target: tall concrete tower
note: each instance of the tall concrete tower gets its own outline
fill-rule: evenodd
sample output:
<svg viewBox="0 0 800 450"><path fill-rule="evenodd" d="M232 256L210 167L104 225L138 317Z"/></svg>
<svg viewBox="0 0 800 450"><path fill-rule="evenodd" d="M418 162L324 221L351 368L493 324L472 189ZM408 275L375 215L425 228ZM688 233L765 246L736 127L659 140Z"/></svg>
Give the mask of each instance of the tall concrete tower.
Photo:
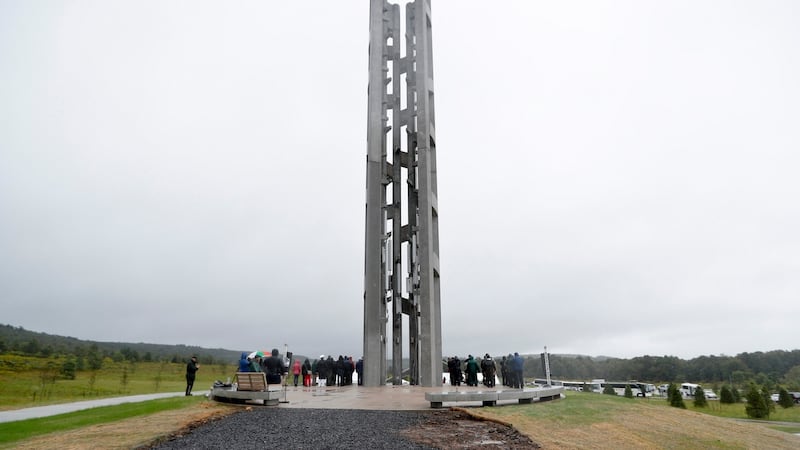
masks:
<svg viewBox="0 0 800 450"><path fill-rule="evenodd" d="M441 386L442 358L437 183L430 0L416 0L405 5L405 40L401 39L400 7L385 0L370 0L370 19L365 250L364 325L364 385L378 386L386 384L387 345L392 347L391 378L393 384L401 384L404 340L406 330L411 383L426 386Z"/></svg>

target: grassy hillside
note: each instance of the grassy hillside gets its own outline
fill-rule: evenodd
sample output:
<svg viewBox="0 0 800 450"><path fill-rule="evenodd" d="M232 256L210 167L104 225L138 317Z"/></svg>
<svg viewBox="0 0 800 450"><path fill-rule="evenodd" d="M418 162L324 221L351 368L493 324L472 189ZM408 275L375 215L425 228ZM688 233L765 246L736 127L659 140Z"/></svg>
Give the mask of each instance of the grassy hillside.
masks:
<svg viewBox="0 0 800 450"><path fill-rule="evenodd" d="M800 448L800 437L771 429L768 423L744 422L666 406L666 401L653 399L631 399L595 394L568 392L566 399L552 402L484 408L466 408L469 413L483 418L510 424L546 448L571 449L623 449L627 448L668 449L741 449L750 448L793 449ZM122 405L71 413L60 418L36 419L24 423L0 425L0 435L15 433L16 437L6 440L8 448L106 448L136 448L175 432L192 422L204 422L209 415L226 414L238 408L196 398L186 399L182 398L163 400L158 404L137 406ZM794 420L800 420L800 408L793 408ZM796 427L785 431L799 432L799 421ZM740 409L744 417L743 405L737 405ZM180 409L165 410L174 406ZM0 448L6 448L1 441Z"/></svg>
<svg viewBox="0 0 800 450"><path fill-rule="evenodd" d="M61 365L63 358L53 358L47 359L4 354L0 359L0 410L5 410L49 404L96 399L105 397L166 392L179 392L185 390L185 363L157 362L115 362L105 359L102 369L94 371L78 371L74 379L63 379L58 376L58 369ZM202 365L196 376L195 388L197 392L209 389L215 380L225 380L235 373L237 366L233 364Z"/></svg>
<svg viewBox="0 0 800 450"><path fill-rule="evenodd" d="M800 437L786 432L800 432L800 406L777 412L770 419L795 422L797 427L785 427L780 431L768 428L766 422L748 422L713 416L711 409L705 409L706 413L669 407L663 399L627 399L623 397L568 391L566 399L534 405L515 405L498 408L471 409L470 412L477 416L510 424L546 448L574 449L593 448L617 449L622 448L738 449L747 448L792 449L800 448ZM727 405L732 409L725 414L745 418L744 405Z"/></svg>

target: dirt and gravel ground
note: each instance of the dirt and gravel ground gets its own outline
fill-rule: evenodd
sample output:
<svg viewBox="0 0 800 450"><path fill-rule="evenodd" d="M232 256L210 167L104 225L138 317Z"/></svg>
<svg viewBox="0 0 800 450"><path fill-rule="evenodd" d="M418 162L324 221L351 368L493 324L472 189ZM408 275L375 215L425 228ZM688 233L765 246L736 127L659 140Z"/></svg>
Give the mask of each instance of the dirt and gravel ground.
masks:
<svg viewBox="0 0 800 450"><path fill-rule="evenodd" d="M271 422L278 430L288 430L289 437L278 434L270 435L270 441L285 448L354 448L350 437L360 429L367 429L372 448L438 448L581 449L586 448L633 449L687 448L800 449L800 437L772 430L759 423L747 423L669 408L645 411L637 410L612 414L599 423L582 423L578 420L561 420L533 419L503 408L474 408L418 412L400 411L310 410L235 406L208 402L185 409L58 433L15 443L12 448L39 449L226 448L262 448L268 444L263 438ZM234 444L230 436L241 436L245 440ZM255 432L242 432L243 427L254 427ZM472 415L482 415L485 420L475 420ZM285 425L278 425L274 420L285 421Z"/></svg>
<svg viewBox="0 0 800 450"><path fill-rule="evenodd" d="M510 425L487 420L480 420L459 409L455 409L439 414L433 414L423 422L403 431L402 435L413 441L432 448L448 449L483 448L523 449L536 449L541 447L527 436L519 432Z"/></svg>
<svg viewBox="0 0 800 450"><path fill-rule="evenodd" d="M259 408L235 414L161 441L151 448L159 450L237 448L269 448L277 446L296 449L366 448L376 449L487 448L524 449L539 448L531 440L508 426L489 421L475 420L462 411L395 411Z"/></svg>
<svg viewBox="0 0 800 450"><path fill-rule="evenodd" d="M102 449L245 448L263 448L271 443L288 448L407 448L418 449L441 448L477 448L534 449L540 447L514 428L492 421L472 419L466 412L443 410L424 412L337 410L310 410L231 406L209 402L190 409L164 412L145 417L132 419L34 438L13 444L14 449L58 449L63 450ZM353 435L366 428L371 442L358 445L353 439ZM270 423L273 430L287 433L265 433Z"/></svg>

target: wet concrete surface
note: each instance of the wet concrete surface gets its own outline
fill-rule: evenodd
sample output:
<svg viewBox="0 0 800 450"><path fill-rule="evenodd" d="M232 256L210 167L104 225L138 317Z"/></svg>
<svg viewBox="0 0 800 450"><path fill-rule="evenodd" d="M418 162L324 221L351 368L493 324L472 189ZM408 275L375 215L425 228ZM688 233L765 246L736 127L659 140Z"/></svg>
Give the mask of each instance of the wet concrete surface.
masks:
<svg viewBox="0 0 800 450"><path fill-rule="evenodd" d="M479 391L490 390L485 387L448 386L438 387L425 387L405 385L389 385L381 387L366 387L354 385L347 386L307 387L281 386L280 402L277 407L284 408L358 409L365 410L430 410L430 403L425 398L425 392ZM97 407L152 400L162 398L184 396L184 392L174 392L109 398L4 411L0 411L0 423L52 416ZM445 406L481 407L482 402L470 402L446 403ZM196 389L193 395L208 395L210 391ZM508 404L515 404L517 401L509 401ZM491 390L502 390L499 387ZM258 401L250 404L258 405Z"/></svg>

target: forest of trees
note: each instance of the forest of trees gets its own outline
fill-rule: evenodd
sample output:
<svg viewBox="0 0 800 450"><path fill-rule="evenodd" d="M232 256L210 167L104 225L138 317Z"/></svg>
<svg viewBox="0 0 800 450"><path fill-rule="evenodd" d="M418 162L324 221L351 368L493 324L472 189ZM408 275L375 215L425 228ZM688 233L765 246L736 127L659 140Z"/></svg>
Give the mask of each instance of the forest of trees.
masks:
<svg viewBox="0 0 800 450"><path fill-rule="evenodd" d="M751 381L771 389L779 385L794 391L800 391L800 350L776 350L765 352L741 353L735 356L702 356L688 360L672 356L642 356L629 359L551 354L549 358L552 379L583 381L601 378L611 381L636 380L649 383L688 382L706 383L712 386L725 383L742 387ZM79 339L29 331L22 328L0 324L0 354L9 353L47 358L52 357L70 357L75 359L79 370L96 368L106 357L116 361L157 361L180 362L185 361L189 355L197 355L202 364L235 364L241 355L239 350L211 349L181 345L170 345L84 341ZM525 377L530 378L545 378L540 355L530 355L525 358Z"/></svg>
<svg viewBox="0 0 800 450"><path fill-rule="evenodd" d="M588 380L599 378L616 381L633 380L658 383L663 382L693 382L743 385L751 381L767 386L783 385L792 390L800 390L800 350L775 350L766 352L741 353L735 356L702 356L688 360L684 360L674 356L642 356L629 359L605 358L596 358L585 356L549 355L551 378L563 380ZM526 376L541 378L545 376L539 356L526 359Z"/></svg>

